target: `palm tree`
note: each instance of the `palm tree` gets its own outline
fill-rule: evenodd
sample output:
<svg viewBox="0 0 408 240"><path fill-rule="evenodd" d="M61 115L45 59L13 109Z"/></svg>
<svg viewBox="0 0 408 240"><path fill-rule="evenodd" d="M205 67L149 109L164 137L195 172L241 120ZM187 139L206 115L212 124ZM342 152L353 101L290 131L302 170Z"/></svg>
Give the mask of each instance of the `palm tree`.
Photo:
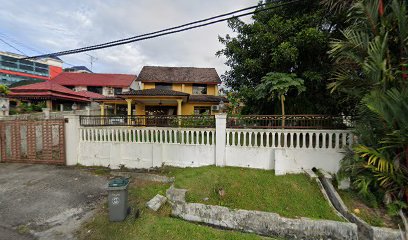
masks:
<svg viewBox="0 0 408 240"><path fill-rule="evenodd" d="M287 95L288 91L292 89L296 89L298 94L305 91L304 80L296 76L296 74L280 73L275 72L271 72L262 78L262 82L256 87L256 91L259 99L267 99L271 100L276 97L281 101L282 119L282 128L286 127L285 126L285 104L284 106L285 99L285 95Z"/></svg>
<svg viewBox="0 0 408 240"><path fill-rule="evenodd" d="M379 192L383 191L392 196L395 202L403 201L408 202L408 95L406 73L405 68L407 64L408 50L408 24L407 5L406 1L392 0L388 1L376 0L355 0L348 14L348 20L352 25L342 31L343 38L332 40L330 54L336 66L332 81L328 86L333 91L342 91L361 99L361 105L355 132L359 137L359 145L354 147L354 156L344 159L341 171L354 179L354 185L359 188L360 192L375 191ZM326 5L335 4L332 0L325 0ZM402 203L401 208L408 207Z"/></svg>
<svg viewBox="0 0 408 240"><path fill-rule="evenodd" d="M396 0L390 1L384 6L382 1L374 0L366 0L364 1L357 1L352 7L349 14L349 21L353 23L350 27L342 31L343 35L343 39L336 39L331 42L331 49L329 53L336 63L336 70L334 74L333 81L328 85L333 91L338 90L343 91L355 96L363 96L374 89L379 89L384 91L392 87L399 87L405 77L402 71L406 65L406 61L408 56L408 23L406 3Z"/></svg>

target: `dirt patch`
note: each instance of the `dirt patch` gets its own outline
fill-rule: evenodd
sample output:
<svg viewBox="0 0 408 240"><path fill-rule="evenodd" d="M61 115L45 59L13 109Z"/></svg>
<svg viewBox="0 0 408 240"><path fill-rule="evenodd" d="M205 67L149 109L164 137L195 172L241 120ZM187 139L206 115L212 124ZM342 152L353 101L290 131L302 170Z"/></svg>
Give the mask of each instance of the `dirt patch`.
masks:
<svg viewBox="0 0 408 240"><path fill-rule="evenodd" d="M388 214L387 210L383 207L374 208L370 207L361 199L353 193L349 191L338 191L341 197L349 209L349 210L368 223L373 226L380 227L386 227L396 229L398 229L398 224L401 224L400 220L398 216L393 217Z"/></svg>

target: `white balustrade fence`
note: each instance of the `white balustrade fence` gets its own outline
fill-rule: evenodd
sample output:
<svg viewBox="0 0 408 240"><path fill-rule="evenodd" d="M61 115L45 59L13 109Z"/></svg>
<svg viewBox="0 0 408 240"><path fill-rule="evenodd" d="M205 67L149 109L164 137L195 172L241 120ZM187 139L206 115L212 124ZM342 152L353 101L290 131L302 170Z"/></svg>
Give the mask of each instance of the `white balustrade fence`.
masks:
<svg viewBox="0 0 408 240"><path fill-rule="evenodd" d="M67 135L74 136L66 142L77 146L71 147L67 146L67 149L78 149L78 153L67 156L67 164L99 165L115 168L123 165L132 168L145 168L158 167L165 165L184 167L194 167L207 165L228 166L235 166L266 169L274 169L276 174L294 173L315 167L334 173L339 169L339 163L343 156L344 149L353 146L353 136L351 132L347 130L275 129L236 129L226 128L225 115L218 115L216 119L216 129L202 128L136 127L110 126L96 127L79 127L79 119L71 117L67 126ZM71 134L75 129L77 134Z"/></svg>
<svg viewBox="0 0 408 240"><path fill-rule="evenodd" d="M197 145L215 145L215 129L189 129L167 128L140 128L118 127L101 127L97 128L83 127L80 130L80 140L86 142L121 142L144 143L188 144Z"/></svg>
<svg viewBox="0 0 408 240"><path fill-rule="evenodd" d="M296 130L264 129L226 129L226 146L252 147L288 148L291 149L293 148L302 149L342 149L345 147L350 147L353 141L353 136L351 132L342 130Z"/></svg>

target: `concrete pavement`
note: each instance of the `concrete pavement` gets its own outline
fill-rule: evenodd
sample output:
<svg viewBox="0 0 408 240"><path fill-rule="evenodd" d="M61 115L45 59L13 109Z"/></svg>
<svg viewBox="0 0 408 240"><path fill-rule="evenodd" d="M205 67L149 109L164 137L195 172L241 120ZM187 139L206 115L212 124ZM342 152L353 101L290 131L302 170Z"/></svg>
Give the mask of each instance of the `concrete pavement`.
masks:
<svg viewBox="0 0 408 240"><path fill-rule="evenodd" d="M58 166L19 164L12 164L0 163L0 240L7 239L74 239L73 234L83 221L92 215L92 211L100 201L106 195L105 186L107 180L103 177L95 176L88 172L72 168Z"/></svg>

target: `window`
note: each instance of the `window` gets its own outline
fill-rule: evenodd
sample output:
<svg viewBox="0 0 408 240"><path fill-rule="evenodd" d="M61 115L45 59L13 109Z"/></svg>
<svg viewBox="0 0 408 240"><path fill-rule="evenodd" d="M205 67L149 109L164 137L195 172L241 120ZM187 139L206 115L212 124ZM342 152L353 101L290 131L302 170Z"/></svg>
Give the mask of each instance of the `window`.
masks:
<svg viewBox="0 0 408 240"><path fill-rule="evenodd" d="M157 89L172 90L172 84L168 83L156 83L155 86L156 90Z"/></svg>
<svg viewBox="0 0 408 240"><path fill-rule="evenodd" d="M194 115L209 115L211 112L211 107L209 106L196 106L198 107L194 107Z"/></svg>
<svg viewBox="0 0 408 240"><path fill-rule="evenodd" d="M88 86L87 89L88 91L96 93L102 94L102 87L90 86Z"/></svg>
<svg viewBox="0 0 408 240"><path fill-rule="evenodd" d="M122 93L122 88L114 88L114 95L117 95Z"/></svg>
<svg viewBox="0 0 408 240"><path fill-rule="evenodd" d="M207 85L203 84L193 84L192 94L195 95L206 95L207 93Z"/></svg>

